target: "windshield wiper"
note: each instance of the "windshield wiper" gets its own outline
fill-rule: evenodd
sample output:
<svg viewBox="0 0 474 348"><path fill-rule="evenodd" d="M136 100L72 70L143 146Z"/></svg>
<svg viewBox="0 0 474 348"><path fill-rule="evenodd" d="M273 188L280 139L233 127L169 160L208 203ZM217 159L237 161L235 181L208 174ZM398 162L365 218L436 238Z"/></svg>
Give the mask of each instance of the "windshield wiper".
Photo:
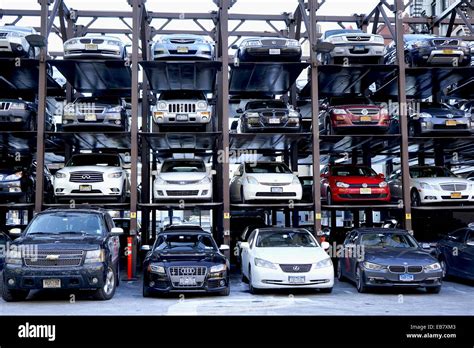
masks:
<svg viewBox="0 0 474 348"><path fill-rule="evenodd" d="M49 232L37 231L33 231L35 232L30 232L26 234L29 235L37 235L42 234L49 235L54 234L52 235L56 235L59 233L53 232Z"/></svg>

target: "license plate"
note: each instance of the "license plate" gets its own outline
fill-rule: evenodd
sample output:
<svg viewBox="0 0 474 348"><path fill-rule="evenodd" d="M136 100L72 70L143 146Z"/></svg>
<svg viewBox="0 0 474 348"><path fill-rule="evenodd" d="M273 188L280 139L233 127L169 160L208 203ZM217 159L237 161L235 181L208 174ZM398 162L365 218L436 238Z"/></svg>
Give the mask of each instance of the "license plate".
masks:
<svg viewBox="0 0 474 348"><path fill-rule="evenodd" d="M188 115L177 115L177 121L187 121L188 119Z"/></svg>
<svg viewBox="0 0 474 348"><path fill-rule="evenodd" d="M272 187L271 190L272 193L281 193L283 192L283 188L281 187Z"/></svg>
<svg viewBox="0 0 474 348"><path fill-rule="evenodd" d="M399 277L400 281L413 281L414 279L414 275L410 274L401 274Z"/></svg>
<svg viewBox="0 0 474 348"><path fill-rule="evenodd" d="M196 279L193 277L181 277L179 280L179 285L182 286L195 286L196 284Z"/></svg>
<svg viewBox="0 0 474 348"><path fill-rule="evenodd" d="M462 193L460 192L455 192L451 193L451 198L454 199L458 199L462 198Z"/></svg>
<svg viewBox="0 0 474 348"><path fill-rule="evenodd" d="M92 191L92 186L90 185L80 185L79 188L80 191L83 192L88 192Z"/></svg>
<svg viewBox="0 0 474 348"><path fill-rule="evenodd" d="M360 188L360 194L371 194L372 192L371 188Z"/></svg>
<svg viewBox="0 0 474 348"><path fill-rule="evenodd" d="M446 126L455 126L457 125L457 121L453 120L447 120L446 122Z"/></svg>
<svg viewBox="0 0 474 348"><path fill-rule="evenodd" d="M443 54L453 54L454 51L451 49L445 49L441 52L443 52Z"/></svg>
<svg viewBox="0 0 474 348"><path fill-rule="evenodd" d="M288 282L292 284L298 284L305 283L305 276L289 276L288 278Z"/></svg>
<svg viewBox="0 0 474 348"><path fill-rule="evenodd" d="M189 50L188 47L177 47L177 52L180 53L188 53Z"/></svg>
<svg viewBox="0 0 474 348"><path fill-rule="evenodd" d="M94 114L89 114L85 115L85 121L97 121L97 116Z"/></svg>
<svg viewBox="0 0 474 348"><path fill-rule="evenodd" d="M61 288L61 283L60 279L44 279L43 282L43 288Z"/></svg>
<svg viewBox="0 0 474 348"><path fill-rule="evenodd" d="M280 119L278 118L270 118L269 120L269 124L278 124L280 123Z"/></svg>
<svg viewBox="0 0 474 348"><path fill-rule="evenodd" d="M358 52L363 51L365 50L365 46L355 46L354 49L354 51L360 51Z"/></svg>
<svg viewBox="0 0 474 348"><path fill-rule="evenodd" d="M360 121L365 122L369 122L373 119L369 116L361 116L360 119Z"/></svg>
<svg viewBox="0 0 474 348"><path fill-rule="evenodd" d="M269 49L269 54L272 55L279 55L281 54L281 50L279 49Z"/></svg>
<svg viewBox="0 0 474 348"><path fill-rule="evenodd" d="M85 47L86 50L96 50L98 49L98 45L94 44L86 44Z"/></svg>

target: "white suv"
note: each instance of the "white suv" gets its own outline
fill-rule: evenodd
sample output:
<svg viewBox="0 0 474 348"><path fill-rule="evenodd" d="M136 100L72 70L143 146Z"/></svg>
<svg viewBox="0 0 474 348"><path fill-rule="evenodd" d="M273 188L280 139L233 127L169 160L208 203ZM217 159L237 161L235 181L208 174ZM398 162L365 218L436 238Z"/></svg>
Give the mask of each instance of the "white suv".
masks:
<svg viewBox="0 0 474 348"><path fill-rule="evenodd" d="M119 154L78 154L71 157L71 159L66 163L65 167L56 172L54 179L54 194L56 202L73 199L84 200L92 199L117 201L121 203L125 203L130 187L130 183L121 158Z"/></svg>
<svg viewBox="0 0 474 348"><path fill-rule="evenodd" d="M207 201L212 200L212 172L207 169L203 160L199 159L168 159L163 162L161 169L154 182L153 186L155 202L166 200L170 201L183 199L188 200L200 200Z"/></svg>
<svg viewBox="0 0 474 348"><path fill-rule="evenodd" d="M233 202L240 202L245 203L251 200L301 200L302 196L302 186L299 179L284 163L263 161L254 163L249 162L240 165L230 183L230 197Z"/></svg>

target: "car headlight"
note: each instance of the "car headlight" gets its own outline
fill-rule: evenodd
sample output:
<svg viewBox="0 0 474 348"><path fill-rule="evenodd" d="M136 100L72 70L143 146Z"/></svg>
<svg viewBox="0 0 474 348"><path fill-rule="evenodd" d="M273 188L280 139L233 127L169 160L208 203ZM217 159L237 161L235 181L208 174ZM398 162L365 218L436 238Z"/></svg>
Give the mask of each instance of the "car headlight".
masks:
<svg viewBox="0 0 474 348"><path fill-rule="evenodd" d="M153 272L151 273L165 274L165 268L161 265L154 263L150 263L148 267L148 271Z"/></svg>
<svg viewBox="0 0 474 348"><path fill-rule="evenodd" d="M328 258L322 260L314 264L313 267L314 269L318 269L332 266L332 263L331 258L328 257Z"/></svg>
<svg viewBox="0 0 474 348"><path fill-rule="evenodd" d="M157 106L158 106L158 109L163 110L167 110L168 108L168 107L167 103L163 102L159 102Z"/></svg>
<svg viewBox="0 0 474 348"><path fill-rule="evenodd" d="M420 182L420 187L423 189L427 189L431 190L435 189L432 185L424 182Z"/></svg>
<svg viewBox="0 0 474 348"><path fill-rule="evenodd" d="M105 43L108 45L121 46L121 42L113 40L110 40Z"/></svg>
<svg viewBox="0 0 474 348"><path fill-rule="evenodd" d="M207 110L207 106L208 106L206 102L202 101L201 101L197 103L197 108L201 110Z"/></svg>
<svg viewBox="0 0 474 348"><path fill-rule="evenodd" d="M201 184L207 184L211 182L210 178L209 177L205 177L198 182Z"/></svg>
<svg viewBox="0 0 474 348"><path fill-rule="evenodd" d="M78 39L72 39L67 41L64 44L64 46L74 45L80 42L79 41Z"/></svg>
<svg viewBox="0 0 474 348"><path fill-rule="evenodd" d="M86 257L84 263L93 263L104 262L105 260L105 254L104 249L96 249L98 250L94 250L88 251L86 253Z"/></svg>
<svg viewBox="0 0 474 348"><path fill-rule="evenodd" d="M335 37L331 37L329 40L330 42L335 43L339 43L344 41L343 37L341 36L333 36Z"/></svg>
<svg viewBox="0 0 474 348"><path fill-rule="evenodd" d="M343 115L347 114L346 110L344 109L333 109L333 114L336 114Z"/></svg>
<svg viewBox="0 0 474 348"><path fill-rule="evenodd" d="M108 107L107 112L120 112L122 111L122 107L120 106L117 106L109 108Z"/></svg>
<svg viewBox="0 0 474 348"><path fill-rule="evenodd" d="M336 182L336 186L342 188L349 188L350 186L349 184L342 182Z"/></svg>
<svg viewBox="0 0 474 348"><path fill-rule="evenodd" d="M61 172L57 172L55 175L55 177L59 179L64 178L68 177L67 176L66 174Z"/></svg>
<svg viewBox="0 0 474 348"><path fill-rule="evenodd" d="M250 117L259 117L259 113L257 112L249 112L245 114L247 115L245 116Z"/></svg>
<svg viewBox="0 0 474 348"><path fill-rule="evenodd" d="M298 177L296 176L294 176L293 179L292 184L300 184L300 181Z"/></svg>
<svg viewBox="0 0 474 348"><path fill-rule="evenodd" d="M159 176L157 176L155 180L155 185L162 185L166 184L166 181Z"/></svg>
<svg viewBox="0 0 474 348"><path fill-rule="evenodd" d="M424 112L421 112L418 116L421 118L432 118L432 115L428 113Z"/></svg>
<svg viewBox="0 0 474 348"><path fill-rule="evenodd" d="M11 103L10 108L10 110L25 110L26 108L26 104L24 103L13 102L15 103Z"/></svg>
<svg viewBox="0 0 474 348"><path fill-rule="evenodd" d="M388 187L387 186L387 182L383 181L379 183L379 187L382 188Z"/></svg>
<svg viewBox="0 0 474 348"><path fill-rule="evenodd" d="M368 269L369 270L382 270L386 268L386 266L381 265L374 263L366 261L363 264L364 268Z"/></svg>
<svg viewBox="0 0 474 348"><path fill-rule="evenodd" d="M120 171L116 172L108 174L108 178L120 178L122 177L122 173L123 172Z"/></svg>
<svg viewBox="0 0 474 348"><path fill-rule="evenodd" d="M377 43L383 43L385 42L383 37L378 35L376 36L374 36L374 42Z"/></svg>
<svg viewBox="0 0 474 348"><path fill-rule="evenodd" d="M258 180L255 178L251 176L248 176L247 178L247 182L250 184L259 184Z"/></svg>
<svg viewBox="0 0 474 348"><path fill-rule="evenodd" d="M227 265L225 264L219 264L221 265L216 265L211 267L210 269L210 273L218 273L223 272L227 270Z"/></svg>
<svg viewBox="0 0 474 348"><path fill-rule="evenodd" d="M418 47L426 47L430 46L430 43L427 41L418 41L414 43L413 46Z"/></svg>
<svg viewBox="0 0 474 348"><path fill-rule="evenodd" d="M12 174L5 177L4 180L7 181L13 181L21 179L21 178L23 174L22 172L19 172Z"/></svg>
<svg viewBox="0 0 474 348"><path fill-rule="evenodd" d="M269 261L263 259L257 258L256 257L254 261L255 265L255 266L260 267L273 269L277 269L277 265Z"/></svg>
<svg viewBox="0 0 474 348"><path fill-rule="evenodd" d="M435 263L428 265L424 266L424 270L427 271L437 271L441 270L441 266L440 263L436 262Z"/></svg>
<svg viewBox="0 0 474 348"><path fill-rule="evenodd" d="M262 44L260 40L250 40L252 41L247 41L246 44L247 47L254 46L261 46Z"/></svg>
<svg viewBox="0 0 474 348"><path fill-rule="evenodd" d="M291 47L300 47L300 44L298 40L287 40L286 45L286 46Z"/></svg>
<svg viewBox="0 0 474 348"><path fill-rule="evenodd" d="M6 264L22 264L22 259L21 250L14 248L16 249L11 248L13 249L7 251L5 261Z"/></svg>

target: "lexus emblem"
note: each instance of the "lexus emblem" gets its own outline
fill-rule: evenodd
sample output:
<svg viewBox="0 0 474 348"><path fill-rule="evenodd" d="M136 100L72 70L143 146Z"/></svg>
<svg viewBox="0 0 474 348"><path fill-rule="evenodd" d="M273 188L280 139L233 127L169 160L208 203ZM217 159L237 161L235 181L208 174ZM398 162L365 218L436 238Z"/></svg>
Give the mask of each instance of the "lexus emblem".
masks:
<svg viewBox="0 0 474 348"><path fill-rule="evenodd" d="M362 186L363 188L367 188L368 187L367 183L363 183Z"/></svg>
<svg viewBox="0 0 474 348"><path fill-rule="evenodd" d="M295 267L294 265L292 269L294 269L292 270L296 272L300 270L300 267L298 265L295 265Z"/></svg>
<svg viewBox="0 0 474 348"><path fill-rule="evenodd" d="M82 175L82 179L86 180L90 179L90 175Z"/></svg>
<svg viewBox="0 0 474 348"><path fill-rule="evenodd" d="M368 110L366 109L362 109L361 111L362 115L366 116L367 114L368 116Z"/></svg>

